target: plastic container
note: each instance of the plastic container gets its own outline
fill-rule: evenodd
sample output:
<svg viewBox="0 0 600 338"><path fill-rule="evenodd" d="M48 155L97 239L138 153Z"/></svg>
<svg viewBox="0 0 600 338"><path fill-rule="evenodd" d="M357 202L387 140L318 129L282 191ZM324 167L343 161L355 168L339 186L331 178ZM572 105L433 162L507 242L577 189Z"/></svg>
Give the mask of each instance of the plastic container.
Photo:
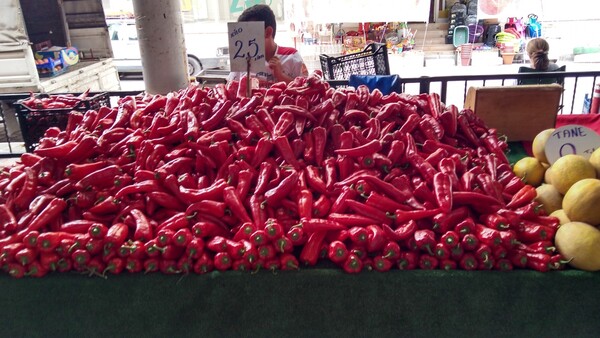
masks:
<svg viewBox="0 0 600 338"><path fill-rule="evenodd" d="M321 66L325 80L345 80L349 79L350 75L390 75L387 47L383 44L377 44L373 43L366 46L363 51L355 53L334 57L323 54L319 55Z"/></svg>
<svg viewBox="0 0 600 338"><path fill-rule="evenodd" d="M467 26L462 25L454 28L453 37L453 43L455 47L456 47L460 46L469 42L468 38L469 36L469 30Z"/></svg>
<svg viewBox="0 0 600 338"><path fill-rule="evenodd" d="M110 98L108 93L100 93L79 102L76 106L71 108L53 109L36 109L30 108L22 104L22 100L17 102L16 109L19 123L25 146L27 152L32 152L37 146L40 140L43 136L46 130L51 127L57 127L63 130L66 128L69 113L76 111L83 113L91 109L96 110L103 106L110 106Z"/></svg>

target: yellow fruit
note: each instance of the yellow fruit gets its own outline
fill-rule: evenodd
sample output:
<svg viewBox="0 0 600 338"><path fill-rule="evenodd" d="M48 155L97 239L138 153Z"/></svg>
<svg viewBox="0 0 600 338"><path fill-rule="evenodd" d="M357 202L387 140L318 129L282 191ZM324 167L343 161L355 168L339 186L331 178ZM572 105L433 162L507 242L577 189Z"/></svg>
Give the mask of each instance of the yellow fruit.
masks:
<svg viewBox="0 0 600 338"><path fill-rule="evenodd" d="M600 180L593 178L595 179L584 179L574 183L564 196L563 201L563 208L567 216L571 221L584 222L596 226L600 225Z"/></svg>
<svg viewBox="0 0 600 338"><path fill-rule="evenodd" d="M589 159L589 161L595 169L596 171L597 178L600 178L600 148L597 148L592 154Z"/></svg>
<svg viewBox="0 0 600 338"><path fill-rule="evenodd" d="M592 178L596 178L596 172L594 168L587 159L579 155L569 154L558 159L551 167L552 173L551 179L552 183L561 194L565 194L573 184L583 179Z"/></svg>
<svg viewBox="0 0 600 338"><path fill-rule="evenodd" d="M535 158L544 163L549 163L545 153L545 146L547 141L554 131L556 129L552 128L541 131L539 134L537 134L533 141L532 146L532 152Z"/></svg>
<svg viewBox="0 0 600 338"><path fill-rule="evenodd" d="M543 207L547 214L550 214L555 211L562 208L562 203L563 199L562 195L558 192L554 186L550 184L543 184L536 188L537 195L535 200L541 203Z"/></svg>
<svg viewBox="0 0 600 338"><path fill-rule="evenodd" d="M551 178L552 172L552 167L550 167L546 169L544 176L544 182L548 184L552 184L552 176Z"/></svg>
<svg viewBox="0 0 600 338"><path fill-rule="evenodd" d="M550 216L555 217L559 219L559 224L562 225L571 222L568 218L566 214L563 209L558 209L560 210L556 210L550 214Z"/></svg>
<svg viewBox="0 0 600 338"><path fill-rule="evenodd" d="M518 177L522 178L525 183L535 186L539 186L541 184L544 177L545 170L540 161L534 157L524 157L515 163L513 170Z"/></svg>
<svg viewBox="0 0 600 338"><path fill-rule="evenodd" d="M600 230L588 224L581 222L569 222L559 227L555 236L555 243L558 250L566 259L571 259L570 265L578 269L589 271L596 271L600 270Z"/></svg>

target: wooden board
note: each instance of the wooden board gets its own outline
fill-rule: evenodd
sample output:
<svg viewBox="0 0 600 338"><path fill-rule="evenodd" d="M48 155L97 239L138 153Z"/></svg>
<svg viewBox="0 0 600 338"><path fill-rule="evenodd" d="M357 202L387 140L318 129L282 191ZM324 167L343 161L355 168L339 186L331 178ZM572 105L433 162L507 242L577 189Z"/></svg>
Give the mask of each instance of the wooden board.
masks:
<svg viewBox="0 0 600 338"><path fill-rule="evenodd" d="M472 109L490 128L496 128L500 134L506 135L509 141L532 141L539 132L545 129L554 128L559 107L561 94L563 89L560 85L553 84L549 85L532 85L491 87L469 87L464 107Z"/></svg>

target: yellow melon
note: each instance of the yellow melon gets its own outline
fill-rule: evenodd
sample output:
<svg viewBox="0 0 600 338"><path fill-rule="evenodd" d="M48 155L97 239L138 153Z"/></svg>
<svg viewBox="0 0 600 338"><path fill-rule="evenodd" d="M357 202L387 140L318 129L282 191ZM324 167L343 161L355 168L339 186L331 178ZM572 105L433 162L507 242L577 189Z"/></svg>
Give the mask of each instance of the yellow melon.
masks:
<svg viewBox="0 0 600 338"><path fill-rule="evenodd" d="M563 198L563 208L567 216L571 221L584 222L596 226L600 225L600 180L594 178L581 180L572 185Z"/></svg>
<svg viewBox="0 0 600 338"><path fill-rule="evenodd" d="M551 213L550 216L555 217L559 219L559 224L562 225L571 222L568 218L566 214L563 209L558 209Z"/></svg>
<svg viewBox="0 0 600 338"><path fill-rule="evenodd" d="M555 236L555 243L557 248L561 255L570 260L569 264L578 269L589 271L596 271L600 270L600 230L593 226L583 222L569 222L559 227Z"/></svg>
<svg viewBox="0 0 600 338"><path fill-rule="evenodd" d="M524 157L515 163L513 170L516 175L521 178L527 184L535 186L539 186L542 182L544 178L545 169L541 162L537 158L533 157Z"/></svg>
<svg viewBox="0 0 600 338"><path fill-rule="evenodd" d="M537 134L533 141L532 146L532 152L535 158L544 163L549 163L545 153L545 146L547 141L554 131L556 129L552 128L544 130Z"/></svg>
<svg viewBox="0 0 600 338"><path fill-rule="evenodd" d="M542 206L548 215L555 211L562 208L563 197L553 185L549 184L543 184L536 188L537 195L535 200L542 204Z"/></svg>
<svg viewBox="0 0 600 338"><path fill-rule="evenodd" d="M595 169L596 171L597 178L600 178L600 148L597 148L592 154L589 159L589 161Z"/></svg>
<svg viewBox="0 0 600 338"><path fill-rule="evenodd" d="M579 155L569 154L558 159L551 167L552 172L551 179L552 183L561 194L565 194L573 184L583 179L592 178L596 178L596 172L594 168L587 159Z"/></svg>

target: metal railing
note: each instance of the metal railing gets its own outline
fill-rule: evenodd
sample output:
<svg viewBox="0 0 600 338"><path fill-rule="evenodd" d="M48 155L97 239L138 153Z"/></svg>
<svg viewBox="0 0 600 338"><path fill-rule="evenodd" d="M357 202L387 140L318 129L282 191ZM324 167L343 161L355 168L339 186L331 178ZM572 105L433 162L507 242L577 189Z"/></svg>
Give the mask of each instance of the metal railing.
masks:
<svg viewBox="0 0 600 338"><path fill-rule="evenodd" d="M410 94L430 93L434 92L439 93L442 101L447 104L453 104L459 107L463 106L469 87L517 85L520 80L529 83L543 83L548 80L559 79L562 83L564 89L562 94L560 114L568 114L581 113L584 109L574 109L578 107L583 108L585 93L591 97L600 74L598 71L586 71L570 72L563 72L524 73L508 74L476 75L434 76L426 76L411 78L400 78L402 92ZM348 86L348 80L329 80L330 84L335 87Z"/></svg>

